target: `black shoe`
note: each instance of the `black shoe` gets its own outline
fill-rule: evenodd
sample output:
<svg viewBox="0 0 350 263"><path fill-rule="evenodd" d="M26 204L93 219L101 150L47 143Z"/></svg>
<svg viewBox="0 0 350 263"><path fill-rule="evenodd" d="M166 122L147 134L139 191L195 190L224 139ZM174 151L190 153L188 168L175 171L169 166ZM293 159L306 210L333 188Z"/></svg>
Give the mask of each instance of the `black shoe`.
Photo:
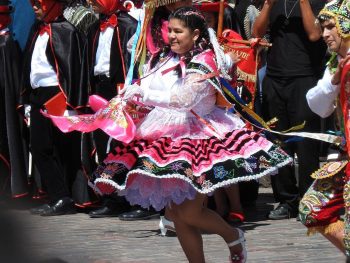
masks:
<svg viewBox="0 0 350 263"><path fill-rule="evenodd" d="M31 214L35 215L39 215L40 214L45 210L49 209L50 208L49 204L43 204L43 205L33 208L29 210Z"/></svg>
<svg viewBox="0 0 350 263"><path fill-rule="evenodd" d="M133 211L124 213L120 215L119 214L119 219L125 221L126 221L145 220L157 218L161 217L160 216L160 214L154 211L151 211L143 209L138 209Z"/></svg>
<svg viewBox="0 0 350 263"><path fill-rule="evenodd" d="M47 209L46 209L41 213L39 214L42 216L55 216L59 215L72 214L76 213L76 211L74 205L74 201L70 198L66 197L59 200L54 204Z"/></svg>
<svg viewBox="0 0 350 263"><path fill-rule="evenodd" d="M108 206L104 206L96 210L91 211L89 214L90 217L92 218L96 218L113 217L118 217L121 213L122 212L120 209L107 207Z"/></svg>
<svg viewBox="0 0 350 263"><path fill-rule="evenodd" d="M298 211L295 209L290 208L290 206L286 204L280 204L277 208L271 211L270 212L268 215L268 219L274 220L278 220L285 219L294 218L298 215Z"/></svg>

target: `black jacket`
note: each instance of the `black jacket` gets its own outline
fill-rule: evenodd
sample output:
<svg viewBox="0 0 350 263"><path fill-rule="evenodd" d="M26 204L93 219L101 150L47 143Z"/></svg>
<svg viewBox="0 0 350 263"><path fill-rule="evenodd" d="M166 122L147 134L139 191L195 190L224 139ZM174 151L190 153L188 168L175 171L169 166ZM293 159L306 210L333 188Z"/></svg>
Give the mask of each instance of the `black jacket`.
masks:
<svg viewBox="0 0 350 263"><path fill-rule="evenodd" d="M85 39L82 34L78 32L74 26L64 19L60 19L51 23L51 35L47 46L46 53L48 61L56 72L59 82L59 86L61 90L65 95L67 99L67 109L77 109L85 107L87 104L89 91L88 80L87 48ZM30 82L30 73L32 56L34 48L39 32L40 22L36 22L33 26L25 51L25 56L23 73L22 78L22 88L20 104L29 104L29 96L32 89Z"/></svg>
<svg viewBox="0 0 350 263"><path fill-rule="evenodd" d="M116 87L117 84L123 84L130 64L130 55L127 49L127 44L129 40L134 34L136 30L137 26L137 21L126 12L122 11L119 11L116 13L118 21L118 25L115 28L111 45L110 60L110 71L109 73L111 84ZM90 77L91 81L92 93L95 93L95 84L93 76L94 76L94 67L96 59L96 54L98 46L100 31L99 23L92 26L88 34L88 39L89 69Z"/></svg>

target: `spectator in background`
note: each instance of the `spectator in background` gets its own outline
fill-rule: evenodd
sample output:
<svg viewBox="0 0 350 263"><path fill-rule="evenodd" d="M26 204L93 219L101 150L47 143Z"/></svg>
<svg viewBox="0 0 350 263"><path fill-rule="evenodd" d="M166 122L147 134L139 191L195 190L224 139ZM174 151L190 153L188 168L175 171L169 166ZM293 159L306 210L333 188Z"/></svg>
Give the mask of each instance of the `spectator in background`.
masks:
<svg viewBox="0 0 350 263"><path fill-rule="evenodd" d="M238 94L242 99L245 103L247 105L252 101L252 97L251 93L248 88L244 85L244 80L240 79L237 79L237 85L236 89Z"/></svg>
<svg viewBox="0 0 350 263"><path fill-rule="evenodd" d="M275 117L279 120L276 125L276 130L283 131L306 122L303 131L320 132L321 121L319 117L310 110L307 104L305 96L308 90L316 84L323 71L322 61L325 55L325 46L321 39L321 29L319 24L315 23L316 19L315 15L322 9L325 3L323 0L302 0L285 0L281 1L271 0L266 0L260 14L253 25L253 37L263 37L269 29L272 45L267 54L267 71L263 83L263 102L262 109L266 122ZM298 170L299 182L298 187L294 167L288 166L280 169L277 176L272 176L272 185L275 198L279 204L276 209L269 213L268 218L273 219L282 219L296 216L298 212L298 205L300 198L306 191L312 182L311 173L319 167L320 143L309 138L298 142L290 143L286 145L282 143L283 148L292 156L297 155L299 163Z"/></svg>
<svg viewBox="0 0 350 263"><path fill-rule="evenodd" d="M16 110L20 91L20 75L21 57L22 53L17 41L14 40L9 29L11 19L10 15L12 11L12 7L8 0L0 0L0 80L0 175L1 173L0 183L1 189L7 189L3 192L7 197L22 197L27 195L29 190L27 180L27 175L24 151L24 146L21 132L24 122Z"/></svg>
<svg viewBox="0 0 350 263"><path fill-rule="evenodd" d="M34 162L46 187L50 203L31 209L32 214L39 214L43 216L51 216L74 213L74 202L71 197L71 191L69 187L69 181L80 167L80 137L79 133L67 134L62 133L39 111L43 110L55 115L73 115L86 106L88 93L87 84L87 71L84 50L84 42L77 29L63 18L64 2L53 0L37 0L32 2L33 8L37 17L38 21L33 27L32 35L27 43L22 80L22 90L21 97L22 105L31 104L30 117L31 121L30 130L30 144Z"/></svg>

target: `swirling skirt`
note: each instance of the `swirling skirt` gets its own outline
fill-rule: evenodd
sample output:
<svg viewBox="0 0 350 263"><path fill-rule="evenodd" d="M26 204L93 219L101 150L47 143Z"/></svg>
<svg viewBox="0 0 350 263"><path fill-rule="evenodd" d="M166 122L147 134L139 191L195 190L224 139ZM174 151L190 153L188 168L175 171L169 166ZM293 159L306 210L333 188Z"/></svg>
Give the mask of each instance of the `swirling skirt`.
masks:
<svg viewBox="0 0 350 263"><path fill-rule="evenodd" d="M153 206L156 210L160 210L172 202L179 204L186 199L193 199L197 193L208 194L213 193L215 189L233 184L242 181L254 180L274 172L279 168L291 162L291 158L281 149L257 133L246 129L238 129L225 135L223 139L212 137L205 139L188 139L184 138L176 140L165 137L152 141L140 140L135 140L128 144L121 144L114 149L97 169L90 183L99 194L110 194L116 191L125 196L132 205L137 204L146 208Z"/></svg>

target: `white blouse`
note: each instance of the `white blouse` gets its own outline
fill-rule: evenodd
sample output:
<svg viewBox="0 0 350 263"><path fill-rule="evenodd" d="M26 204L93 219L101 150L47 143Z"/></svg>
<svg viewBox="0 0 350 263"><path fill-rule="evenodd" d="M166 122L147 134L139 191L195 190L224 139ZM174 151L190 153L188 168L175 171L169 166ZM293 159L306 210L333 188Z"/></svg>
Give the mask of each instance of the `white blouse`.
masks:
<svg viewBox="0 0 350 263"><path fill-rule="evenodd" d="M235 129L241 128L245 125L237 116L226 111L216 106L216 89L212 86L208 80L198 80L202 76L198 73L188 73L182 80L174 70L166 72L166 70L173 67L178 64L179 59L176 56L164 63L159 65L154 69L152 69L153 74L149 75L145 74L145 78L141 80L141 87L143 95L142 100L144 104L155 107L139 125L136 137L154 139L162 136L169 137L173 139L181 138L204 139L214 135L213 128L217 134L224 134Z"/></svg>

